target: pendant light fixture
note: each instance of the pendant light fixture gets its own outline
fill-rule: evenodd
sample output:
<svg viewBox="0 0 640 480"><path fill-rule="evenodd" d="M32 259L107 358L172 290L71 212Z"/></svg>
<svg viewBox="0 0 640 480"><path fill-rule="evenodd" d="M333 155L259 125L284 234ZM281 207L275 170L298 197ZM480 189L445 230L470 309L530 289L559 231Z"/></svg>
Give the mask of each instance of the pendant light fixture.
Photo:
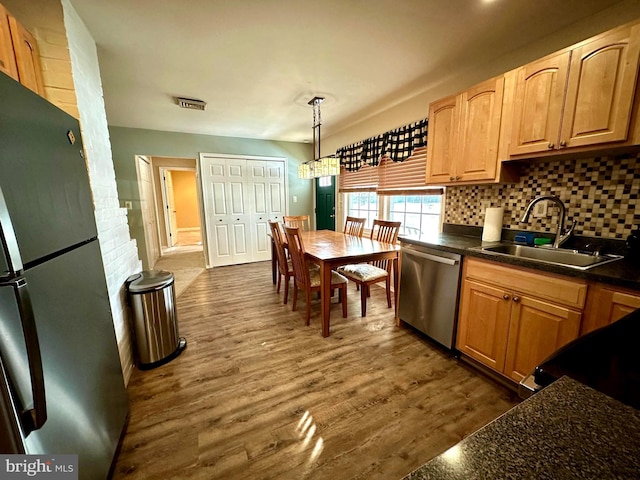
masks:
<svg viewBox="0 0 640 480"><path fill-rule="evenodd" d="M315 96L307 103L313 107L313 160L305 162L299 165L298 170L298 177L302 179L309 179L322 177L339 175L340 171L339 159L333 155L321 157L321 116L320 105L326 98L319 96Z"/></svg>

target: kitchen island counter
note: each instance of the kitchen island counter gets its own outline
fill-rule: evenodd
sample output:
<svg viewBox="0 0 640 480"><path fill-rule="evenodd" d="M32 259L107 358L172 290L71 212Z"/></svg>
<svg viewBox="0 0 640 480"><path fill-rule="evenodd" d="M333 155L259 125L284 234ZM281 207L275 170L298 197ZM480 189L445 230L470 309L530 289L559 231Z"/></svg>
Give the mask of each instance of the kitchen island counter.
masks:
<svg viewBox="0 0 640 480"><path fill-rule="evenodd" d="M563 377L405 477L404 480L440 479L444 480L506 478L564 479L637 478L640 468L640 411L628 406L568 377Z"/></svg>

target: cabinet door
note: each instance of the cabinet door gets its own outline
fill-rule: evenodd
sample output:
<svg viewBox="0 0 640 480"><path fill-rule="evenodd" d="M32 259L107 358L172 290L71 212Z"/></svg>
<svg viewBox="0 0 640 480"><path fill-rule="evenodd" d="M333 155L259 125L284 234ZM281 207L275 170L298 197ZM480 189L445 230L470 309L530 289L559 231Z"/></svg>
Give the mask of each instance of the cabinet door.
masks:
<svg viewBox="0 0 640 480"><path fill-rule="evenodd" d="M505 375L518 382L533 371L534 367L562 346L578 337L582 313L558 305L529 297L514 295L512 300L513 306L507 348L506 363L504 371Z"/></svg>
<svg viewBox="0 0 640 480"><path fill-rule="evenodd" d="M45 95L40 62L40 57L36 41L30 33L13 17L9 15L9 20L15 55L20 83L42 96Z"/></svg>
<svg viewBox="0 0 640 480"><path fill-rule="evenodd" d="M434 184L444 184L454 181L454 175L455 143L454 139L458 122L458 117L456 96L451 96L436 102L431 103L429 109L429 125L427 149L427 183Z"/></svg>
<svg viewBox="0 0 640 480"><path fill-rule="evenodd" d="M627 138L635 89L640 51L640 26L634 26L605 35L572 51L571 62L560 141L560 147L584 146L607 142L627 140Z"/></svg>
<svg viewBox="0 0 640 480"><path fill-rule="evenodd" d="M597 329L608 325L622 318L640 307L640 292L636 292L616 289L612 287L601 285L594 285L590 290L586 314L582 327L581 334L585 334Z"/></svg>
<svg viewBox="0 0 640 480"><path fill-rule="evenodd" d="M524 66L519 69L516 87L512 134L512 139L509 154L516 155L543 152L553 149L557 146L560 132L564 94L568 75L570 52L566 52L548 57Z"/></svg>
<svg viewBox="0 0 640 480"><path fill-rule="evenodd" d="M456 181L469 181L492 180L496 175L498 150L501 120L504 82L504 77L486 81L462 93L459 98L460 110L460 129L456 144L460 147L456 159Z"/></svg>
<svg viewBox="0 0 640 480"><path fill-rule="evenodd" d="M460 351L489 367L502 373L504 367L511 306L508 293L501 289L492 287L488 285L464 279L460 307L456 346Z"/></svg>
<svg viewBox="0 0 640 480"><path fill-rule="evenodd" d="M3 72L16 80L19 80L16 62L14 53L7 10L0 4L0 71Z"/></svg>

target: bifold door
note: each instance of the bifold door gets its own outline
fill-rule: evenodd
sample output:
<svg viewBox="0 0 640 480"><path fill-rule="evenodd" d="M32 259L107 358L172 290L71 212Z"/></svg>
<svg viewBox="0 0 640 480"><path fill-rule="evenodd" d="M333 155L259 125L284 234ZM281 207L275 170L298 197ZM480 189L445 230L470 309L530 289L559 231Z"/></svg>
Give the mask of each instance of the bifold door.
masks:
<svg viewBox="0 0 640 480"><path fill-rule="evenodd" d="M268 236L268 220L281 220L285 210L285 161L262 160L202 155L200 163L209 261L211 266L219 266L270 260L270 240Z"/></svg>

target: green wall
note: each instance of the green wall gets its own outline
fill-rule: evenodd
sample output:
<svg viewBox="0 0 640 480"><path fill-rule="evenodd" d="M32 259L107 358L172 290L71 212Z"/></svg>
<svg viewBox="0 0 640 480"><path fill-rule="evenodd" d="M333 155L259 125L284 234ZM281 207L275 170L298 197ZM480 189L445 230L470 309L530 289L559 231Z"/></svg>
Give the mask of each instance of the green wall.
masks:
<svg viewBox="0 0 640 480"><path fill-rule="evenodd" d="M198 159L200 153L207 153L262 156L283 157L287 158L288 170L287 187L289 215L313 214L313 181L297 179L297 166L313 156L311 144L191 134L119 127L109 127L110 136L120 205L123 207L125 201L132 201L133 208L128 213L129 230L132 238L137 241L139 252L144 252L146 248L142 220L140 202L135 163L135 155ZM297 196L297 202L293 203L293 196ZM140 254L141 259L147 255Z"/></svg>

